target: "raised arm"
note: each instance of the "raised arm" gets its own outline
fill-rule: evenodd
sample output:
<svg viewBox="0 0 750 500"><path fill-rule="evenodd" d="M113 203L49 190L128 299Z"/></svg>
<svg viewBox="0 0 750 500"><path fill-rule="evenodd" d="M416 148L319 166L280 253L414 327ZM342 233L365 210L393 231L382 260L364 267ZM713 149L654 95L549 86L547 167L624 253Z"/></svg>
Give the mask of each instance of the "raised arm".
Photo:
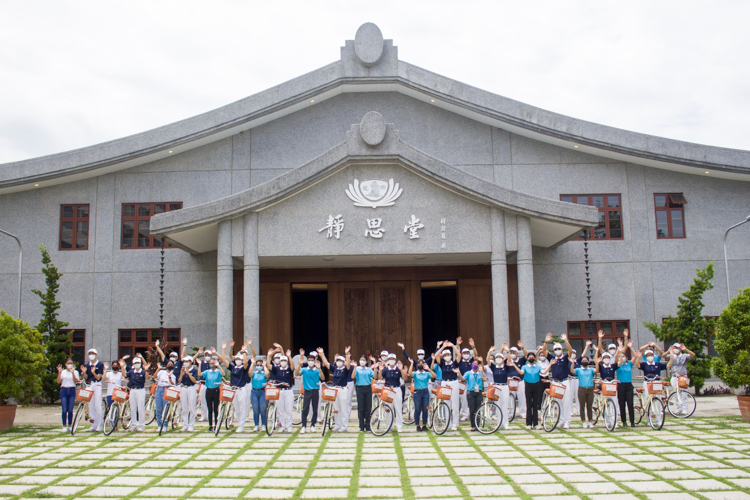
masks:
<svg viewBox="0 0 750 500"><path fill-rule="evenodd" d="M250 336L247 340L246 344L250 349L252 353L252 358L256 358L257 357L257 353L252 342L252 338Z"/></svg>
<svg viewBox="0 0 750 500"><path fill-rule="evenodd" d="M547 359L548 353L548 343L552 342L552 334L548 333L545 338L545 340L542 347L542 356Z"/></svg>
<svg viewBox="0 0 750 500"><path fill-rule="evenodd" d="M187 343L187 339L185 336L182 341L182 343L180 359L183 359L186 355Z"/></svg>
<svg viewBox="0 0 750 500"><path fill-rule="evenodd" d="M695 353L687 348L684 344L680 344L681 348L681 350L685 351L690 357L691 359L695 357Z"/></svg>
<svg viewBox="0 0 750 500"><path fill-rule="evenodd" d="M567 350L569 356L572 353L573 349L568 339L567 334L563 334L562 333L561 338L565 343Z"/></svg>
<svg viewBox="0 0 750 500"><path fill-rule="evenodd" d="M526 357L528 356L528 352L523 343L520 339L517 343L517 347L521 349L523 351L524 357Z"/></svg>
<svg viewBox="0 0 750 500"><path fill-rule="evenodd" d="M324 350L320 347L315 350L318 352L322 366L324 366L328 369L330 369L330 365L325 355Z"/></svg>
<svg viewBox="0 0 750 500"><path fill-rule="evenodd" d="M599 355L603 354L603 341L604 333L602 329L597 332L598 338L597 355Z"/></svg>
<svg viewBox="0 0 750 500"><path fill-rule="evenodd" d="M472 351L473 357L476 358L479 356L478 353L476 346L474 342L473 338L469 338L469 344L470 348Z"/></svg>
<svg viewBox="0 0 750 500"><path fill-rule="evenodd" d="M160 341L157 339L155 342L155 347L158 354L162 362L165 360L165 356L164 352L160 349Z"/></svg>

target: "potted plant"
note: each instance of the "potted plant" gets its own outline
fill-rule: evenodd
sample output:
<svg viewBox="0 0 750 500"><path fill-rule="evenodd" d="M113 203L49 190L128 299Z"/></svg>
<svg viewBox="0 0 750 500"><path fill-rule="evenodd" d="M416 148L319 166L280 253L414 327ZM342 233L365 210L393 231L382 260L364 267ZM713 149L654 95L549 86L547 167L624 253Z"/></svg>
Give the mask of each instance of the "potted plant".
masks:
<svg viewBox="0 0 750 500"><path fill-rule="evenodd" d="M715 348L720 357L712 359L712 367L715 375L724 383L735 389L741 386L745 389L743 395L737 395L740 410L744 420L750 421L750 398L747 394L750 387L750 288L746 288L733 298L718 318L716 331Z"/></svg>
<svg viewBox="0 0 750 500"><path fill-rule="evenodd" d="M40 333L32 328L25 322L12 316L6 312L0 310L0 430L7 430L11 429L16 413L16 404L8 404L8 400L12 398L13 402L26 402L42 393L42 385L40 375L47 365L47 361L42 344L42 337Z"/></svg>

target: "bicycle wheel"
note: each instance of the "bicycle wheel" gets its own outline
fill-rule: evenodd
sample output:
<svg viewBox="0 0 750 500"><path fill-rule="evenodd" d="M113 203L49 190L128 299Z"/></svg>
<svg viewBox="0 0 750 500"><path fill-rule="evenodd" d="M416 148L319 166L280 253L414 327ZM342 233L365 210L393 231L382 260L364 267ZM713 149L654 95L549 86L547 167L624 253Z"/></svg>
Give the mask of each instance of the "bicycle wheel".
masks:
<svg viewBox="0 0 750 500"><path fill-rule="evenodd" d="M74 435L77 430L81 420L82 420L86 411L84 407L85 403L80 403L78 406L74 416L71 428L71 435Z"/></svg>
<svg viewBox="0 0 750 500"><path fill-rule="evenodd" d="M511 393L509 398L508 419L508 423L512 423L516 416L518 401L518 399L515 393Z"/></svg>
<svg viewBox="0 0 750 500"><path fill-rule="evenodd" d="M410 425L415 422L414 409L414 402L410 393L403 402L402 407L402 419L404 424Z"/></svg>
<svg viewBox="0 0 750 500"><path fill-rule="evenodd" d="M130 405L127 403L123 403L122 414L120 422L124 431L130 428L131 420L131 414Z"/></svg>
<svg viewBox="0 0 750 500"><path fill-rule="evenodd" d="M331 429L331 411L332 405L329 401L324 404L323 414L324 418L323 421L322 432L322 436L325 436L327 430Z"/></svg>
<svg viewBox="0 0 750 500"><path fill-rule="evenodd" d="M297 426L301 425L302 421L301 417L303 406L304 396L300 394L294 400L292 416L292 425Z"/></svg>
<svg viewBox="0 0 750 500"><path fill-rule="evenodd" d="M592 404L592 423L595 424L597 423L599 418L601 414L602 408L600 408L600 400L599 395L595 395L594 400Z"/></svg>
<svg viewBox="0 0 750 500"><path fill-rule="evenodd" d="M179 400L170 404L174 407L170 417L172 422L172 429L176 429L181 422L182 416L182 406Z"/></svg>
<svg viewBox="0 0 750 500"><path fill-rule="evenodd" d="M146 402L145 409L145 425L149 425L156 419L155 400L155 396L150 396L148 401Z"/></svg>
<svg viewBox="0 0 750 500"><path fill-rule="evenodd" d="M229 430L234 427L234 423L236 416L236 411L234 405L235 404L229 404L229 406L226 417L225 423L225 427L228 431Z"/></svg>
<svg viewBox="0 0 750 500"><path fill-rule="evenodd" d="M502 412L499 406L492 402L488 401L480 406L475 415L474 425L481 434L490 434L496 432L502 424L503 420Z"/></svg>
<svg viewBox="0 0 750 500"><path fill-rule="evenodd" d="M665 408L663 403L660 398L652 398L651 402L649 405L647 418L650 426L655 430L659 430L663 427L665 418Z"/></svg>
<svg viewBox="0 0 750 500"><path fill-rule="evenodd" d="M443 401L438 402L432 415L432 428L436 435L440 435L444 434L450 426L452 417L449 405Z"/></svg>
<svg viewBox="0 0 750 500"><path fill-rule="evenodd" d="M214 433L217 437L219 433L226 417L227 409L227 403L224 402L220 403L216 420L214 423Z"/></svg>
<svg viewBox="0 0 750 500"><path fill-rule="evenodd" d="M159 429L159 436L168 429L171 413L173 403L169 402L164 406L162 413L162 419L161 417L162 423Z"/></svg>
<svg viewBox="0 0 750 500"><path fill-rule="evenodd" d="M558 401L553 399L549 403L544 409L542 417L542 426L546 432L552 432L557 426L559 422L560 418L560 406Z"/></svg>
<svg viewBox="0 0 750 500"><path fill-rule="evenodd" d="M394 422L394 417L393 412L390 406L386 404L380 404L372 410L370 417L370 429L373 434L377 436L381 436L387 433L391 428Z"/></svg>
<svg viewBox="0 0 750 500"><path fill-rule="evenodd" d="M268 436L272 435L276 427L276 405L273 401L268 403L267 411L267 415L266 430Z"/></svg>
<svg viewBox="0 0 750 500"><path fill-rule="evenodd" d="M604 418L605 426L609 431L613 431L615 428L617 420L617 412L616 407L613 400L608 398L605 403L604 408L603 416Z"/></svg>
<svg viewBox="0 0 750 500"><path fill-rule="evenodd" d="M117 428L119 417L120 411L119 407L119 403L113 402L105 415L103 423L103 429L104 435L108 436Z"/></svg>
<svg viewBox="0 0 750 500"><path fill-rule="evenodd" d="M667 401L667 408L670 414L671 415L676 418L688 418L696 411L696 401L692 394L684 390L680 390L670 395ZM680 398L682 401L682 405L680 405Z"/></svg>
<svg viewBox="0 0 750 500"><path fill-rule="evenodd" d="M635 419L634 422L637 426L641 423L642 419L646 412L643 407L642 399L640 395L636 395L633 406L634 408L634 415Z"/></svg>

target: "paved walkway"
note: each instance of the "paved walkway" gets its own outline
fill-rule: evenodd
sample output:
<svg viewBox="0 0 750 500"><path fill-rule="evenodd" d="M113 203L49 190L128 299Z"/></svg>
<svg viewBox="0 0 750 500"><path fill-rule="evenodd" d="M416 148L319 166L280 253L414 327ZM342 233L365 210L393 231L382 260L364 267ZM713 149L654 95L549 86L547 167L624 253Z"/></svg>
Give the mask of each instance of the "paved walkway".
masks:
<svg viewBox="0 0 750 500"><path fill-rule="evenodd" d="M582 499L595 500L750 499L750 425L735 417L693 417L684 421L669 418L661 432L642 426L610 433L601 428L552 432L528 431L514 422L509 430L486 436L468 431L462 424L459 431L440 436L414 432L413 428L379 438L361 433L329 434L324 438L319 434L250 434L222 433L218 438L204 432L188 434L176 432L160 437L151 428L144 433L118 433L110 437L81 433L71 437L55 430L28 428L0 434L0 496L19 498L59 498L148 500L287 498L408 499L421 498Z"/></svg>

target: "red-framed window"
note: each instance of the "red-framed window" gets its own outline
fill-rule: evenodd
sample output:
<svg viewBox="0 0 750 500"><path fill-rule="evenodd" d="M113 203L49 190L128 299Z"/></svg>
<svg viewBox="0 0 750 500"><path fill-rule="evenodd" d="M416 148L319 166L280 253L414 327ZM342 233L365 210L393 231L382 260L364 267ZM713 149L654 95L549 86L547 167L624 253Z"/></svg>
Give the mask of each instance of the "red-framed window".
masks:
<svg viewBox="0 0 750 500"><path fill-rule="evenodd" d="M684 210L684 206L687 202L682 193L655 193L654 198L657 239L666 239L685 238Z"/></svg>
<svg viewBox="0 0 750 500"><path fill-rule="evenodd" d="M88 250L89 221L89 216L90 208L89 204L71 204L67 205L61 205L60 220L59 250Z"/></svg>
<svg viewBox="0 0 750 500"><path fill-rule="evenodd" d="M86 363L85 334L85 330L81 329L61 329L60 333L69 333L70 338L72 345L69 352L69 356L77 363L80 365Z"/></svg>
<svg viewBox="0 0 750 500"><path fill-rule="evenodd" d="M599 222L597 227L592 231L585 230L584 232L587 239L604 240L619 240L623 239L622 221L621 198L621 194L592 194L588 195L560 195L561 201L597 207L599 211Z"/></svg>
<svg viewBox="0 0 750 500"><path fill-rule="evenodd" d="M598 331L602 330L604 334L603 344L608 344L612 342L617 338L622 338L625 329L629 329L629 320L602 320L600 321L569 321L567 324L567 331L568 339L571 345L577 352L580 358L582 354L582 350L587 341L591 341L595 349L598 344Z"/></svg>
<svg viewBox="0 0 750 500"><path fill-rule="evenodd" d="M123 203L122 208L121 249L136 249L161 248L161 239L151 236L149 226L152 215L182 209L182 202L159 202L157 203ZM171 245L166 243L165 248L171 248Z"/></svg>
<svg viewBox="0 0 750 500"><path fill-rule="evenodd" d="M129 355L131 360L135 354L139 353L146 357L146 352L149 348L153 348L156 340L160 340L162 345L167 345L167 349L162 349L166 356L170 352L179 348L180 342L180 329L164 329L164 335L167 339L162 339L160 328L155 329L120 329L118 332L118 357L121 358L126 355Z"/></svg>

